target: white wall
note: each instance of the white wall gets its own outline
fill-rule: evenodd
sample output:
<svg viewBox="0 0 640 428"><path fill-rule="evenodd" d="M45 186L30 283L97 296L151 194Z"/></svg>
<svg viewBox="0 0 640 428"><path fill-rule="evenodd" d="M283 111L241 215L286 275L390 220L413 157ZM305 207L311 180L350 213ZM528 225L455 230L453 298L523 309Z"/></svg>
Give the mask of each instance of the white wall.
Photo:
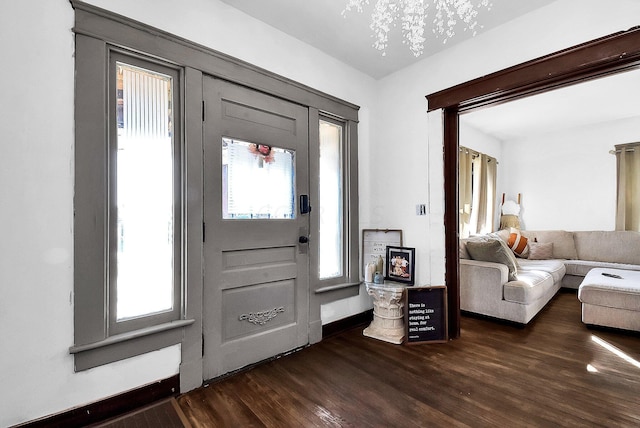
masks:
<svg viewBox="0 0 640 428"><path fill-rule="evenodd" d="M0 426L5 426L53 413L175 374L180 360L180 347L176 346L131 360L73 375L73 360L67 351L73 343L72 221L73 205L73 38L70 30L73 24L73 14L69 3L65 0L43 1L4 2L0 16L0 38L3 42L3 66L0 70L1 81L5 82L0 112L0 129L3 135L0 151L0 188L2 236L0 240L0 336L3 342L0 357L0 383L5 386L0 390Z"/></svg>
<svg viewBox="0 0 640 428"><path fill-rule="evenodd" d="M505 142L503 148L503 173L506 178L505 187L509 194L523 193L520 218L522 227L531 230L561 229L566 230L615 230L616 190L616 157L608 153L615 145L638 141L640 137L640 118L628 119L531 137Z"/></svg>
<svg viewBox="0 0 640 428"><path fill-rule="evenodd" d="M378 100L373 118L371 164L380 166L371 178L376 195L361 215L362 227L398 227L404 229L406 245L416 247L417 269L417 283L422 284L442 284L444 280L444 240L434 236L442 233L443 201L441 192L427 190L441 188L443 181L442 145L441 134L428 128L441 125L439 117L433 114L426 115L427 104L424 97L439 90L587 41L635 26L640 15L640 2L629 0L618 0L603 2L599 0L559 0L547 6L447 50L417 63L378 81ZM393 193L394 184L399 176L412 185L401 201L383 196ZM426 217L416 217L414 205L429 197L430 214Z"/></svg>
<svg viewBox="0 0 640 428"><path fill-rule="evenodd" d="M502 159L503 143L502 141L475 128L465 123L464 119L464 115L460 116L459 135L459 145L466 147L493 157L499 161Z"/></svg>
<svg viewBox="0 0 640 428"><path fill-rule="evenodd" d="M0 223L3 227L0 242L0 336L3 342L0 357L0 427L13 425L89 403L179 373L180 345L76 374L68 350L73 343L73 271L72 267L74 104L74 64L73 11L68 0L22 0L18 2L3 2L0 8L0 38L3 42L3 66L0 71L4 89L0 111L0 127L3 137L0 146ZM215 0L182 0L179 5L170 0L93 0L92 3L211 47L361 106L359 131L364 175L367 171L370 120L375 80L340 62ZM363 193L368 193L367 180L363 180Z"/></svg>

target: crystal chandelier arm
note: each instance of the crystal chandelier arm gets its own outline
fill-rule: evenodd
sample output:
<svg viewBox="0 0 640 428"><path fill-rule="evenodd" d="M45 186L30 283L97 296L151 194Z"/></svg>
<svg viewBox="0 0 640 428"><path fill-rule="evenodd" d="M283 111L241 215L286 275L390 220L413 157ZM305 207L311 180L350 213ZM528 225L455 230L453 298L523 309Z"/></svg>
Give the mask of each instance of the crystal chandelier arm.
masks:
<svg viewBox="0 0 640 428"><path fill-rule="evenodd" d="M424 43L426 39L424 36L425 20L426 22L428 4L425 4L425 0L406 0L404 3L403 15L402 16L403 43L408 44L409 48L416 57L420 56L423 52Z"/></svg>
<svg viewBox="0 0 640 428"><path fill-rule="evenodd" d="M401 22L403 43L408 45L410 50L416 57L420 56L423 52L426 39L424 35L428 8L432 2L435 8L432 33L437 37L441 37L444 43L455 35L455 28L459 21L464 23L463 31L472 30L475 37L478 24L477 20L478 10L483 7L491 10L490 0L376 0L371 16L371 22L369 26L373 33L374 41L372 46L381 51L384 57L388 46L389 33L397 20ZM369 0L346 0L345 8L341 14L346 17L346 12L354 9L361 13L364 6L369 4Z"/></svg>
<svg viewBox="0 0 640 428"><path fill-rule="evenodd" d="M384 57L386 54L386 48L388 44L388 34L392 26L398 15L398 2L389 0L377 0L372 13L370 27L374 34L374 41L373 46L377 49L381 51Z"/></svg>
<svg viewBox="0 0 640 428"><path fill-rule="evenodd" d="M357 12L362 13L363 9L363 4L369 4L369 0L347 0L347 4L346 4L344 9L341 13L342 16L346 16L346 12L348 12L355 8Z"/></svg>

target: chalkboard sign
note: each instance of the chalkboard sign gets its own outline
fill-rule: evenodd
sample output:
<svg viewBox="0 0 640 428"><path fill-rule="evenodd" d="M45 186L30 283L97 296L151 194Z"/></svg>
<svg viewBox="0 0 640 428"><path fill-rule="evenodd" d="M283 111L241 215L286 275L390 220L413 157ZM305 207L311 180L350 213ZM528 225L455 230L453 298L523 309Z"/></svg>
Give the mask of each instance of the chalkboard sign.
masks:
<svg viewBox="0 0 640 428"><path fill-rule="evenodd" d="M448 338L447 317L447 311L446 286L426 286L424 287L409 287L405 289L405 335L406 339L405 344L409 345L421 343L437 343L446 342Z"/></svg>

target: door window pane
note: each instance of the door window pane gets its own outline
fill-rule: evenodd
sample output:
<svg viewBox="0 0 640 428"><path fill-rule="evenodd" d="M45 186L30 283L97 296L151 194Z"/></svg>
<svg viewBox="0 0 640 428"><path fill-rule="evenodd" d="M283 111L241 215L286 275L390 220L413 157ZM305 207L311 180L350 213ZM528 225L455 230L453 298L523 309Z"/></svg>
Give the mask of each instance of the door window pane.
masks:
<svg viewBox="0 0 640 428"><path fill-rule="evenodd" d="M295 217L295 196L294 169L295 151L242 141L229 138L222 138L222 207L224 219L291 219Z"/></svg>
<svg viewBox="0 0 640 428"><path fill-rule="evenodd" d="M116 317L118 321L171 310L174 304L174 171L172 121L172 77L117 62L117 143L115 184L117 215L117 234L115 239L117 247L116 268Z"/></svg>
<svg viewBox="0 0 640 428"><path fill-rule="evenodd" d="M343 217L343 163L342 159L343 141L343 126L325 121L320 121L319 195L320 201L319 219L320 223L319 238L319 278L324 279L338 277L343 274L343 250L344 246L343 239L344 232Z"/></svg>

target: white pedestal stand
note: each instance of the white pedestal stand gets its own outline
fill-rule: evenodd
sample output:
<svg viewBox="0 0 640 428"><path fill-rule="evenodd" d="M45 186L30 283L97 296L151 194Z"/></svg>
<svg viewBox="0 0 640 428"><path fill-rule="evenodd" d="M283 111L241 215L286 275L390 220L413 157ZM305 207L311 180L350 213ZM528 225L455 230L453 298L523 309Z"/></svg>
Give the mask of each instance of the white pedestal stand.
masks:
<svg viewBox="0 0 640 428"><path fill-rule="evenodd" d="M372 323L362 332L366 336L396 344L400 344L403 342L405 333L404 316L404 300L403 298L404 286L397 284L377 284L365 282L367 293L373 297L374 310Z"/></svg>

